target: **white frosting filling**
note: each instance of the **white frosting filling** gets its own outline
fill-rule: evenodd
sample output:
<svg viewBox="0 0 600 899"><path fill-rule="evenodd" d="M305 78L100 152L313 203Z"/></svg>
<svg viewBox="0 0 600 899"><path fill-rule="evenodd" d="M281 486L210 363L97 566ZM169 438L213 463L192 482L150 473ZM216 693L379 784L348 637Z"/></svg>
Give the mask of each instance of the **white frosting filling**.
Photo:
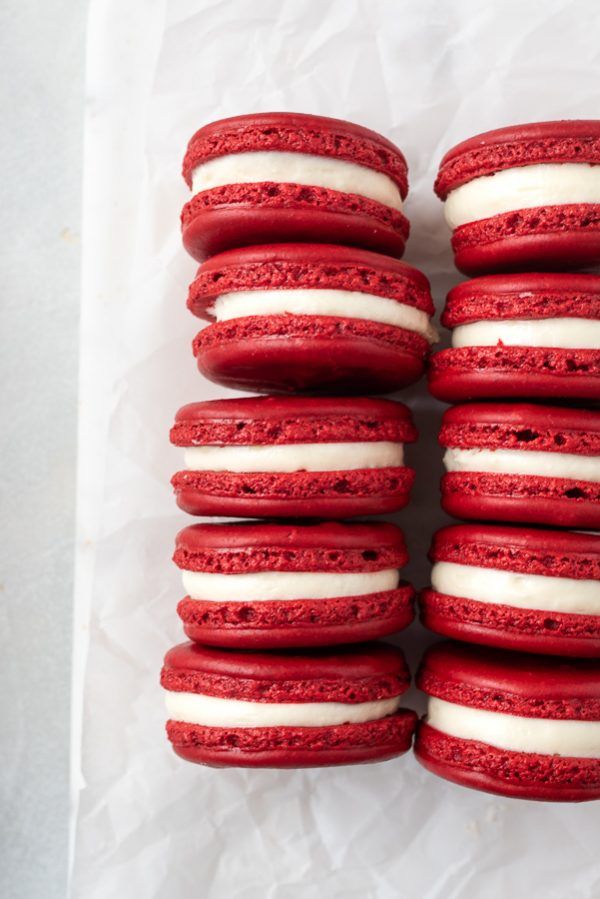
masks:
<svg viewBox="0 0 600 899"><path fill-rule="evenodd" d="M589 481L596 483L600 482L600 457L566 453L507 449L489 449L481 448L467 449L450 447L445 451L444 464L448 472L482 472L504 474L533 475Z"/></svg>
<svg viewBox="0 0 600 899"><path fill-rule="evenodd" d="M362 165L336 158L286 151L260 151L231 154L212 159L197 166L192 173L192 194L217 187L232 184L270 182L298 184L325 188L366 197L398 210L402 210L402 200L398 186L388 175Z"/></svg>
<svg viewBox="0 0 600 899"><path fill-rule="evenodd" d="M600 581L528 574L441 561L434 564L431 575L431 582L434 590L451 596L466 598L480 602L507 605L517 608L566 613L600 615Z"/></svg>
<svg viewBox="0 0 600 899"><path fill-rule="evenodd" d="M600 203L600 166L583 163L545 163L512 168L477 178L458 187L449 193L444 206L444 212L447 223L453 229L465 224L507 212L537 207L584 203Z"/></svg>
<svg viewBox="0 0 600 899"><path fill-rule="evenodd" d="M404 462L403 444L386 441L371 442L264 445L223 446L198 446L185 448L185 466L188 470L205 471L223 471L252 473L263 472L334 471L378 468L402 466Z"/></svg>
<svg viewBox="0 0 600 899"><path fill-rule="evenodd" d="M308 702L274 703L257 702L212 696L196 693L166 691L166 707L170 719L197 725L231 728L238 727L303 726L310 727L331 726L348 723L360 723L379 719L391 714L399 708L400 696L373 701L351 704L336 702Z"/></svg>
<svg viewBox="0 0 600 899"><path fill-rule="evenodd" d="M183 587L192 599L222 602L250 602L268 600L324 599L338 597L358 596L392 590L399 585L399 573L397 569L386 569L381 571L349 573L285 571L267 571L254 573L226 574L182 570Z"/></svg>
<svg viewBox="0 0 600 899"><path fill-rule="evenodd" d="M600 721L530 718L463 706L430 696L428 704L427 723L438 730L454 737L479 741L501 749L524 752L585 758L600 758Z"/></svg>
<svg viewBox="0 0 600 899"><path fill-rule="evenodd" d="M360 292L331 289L291 289L287 290L263 290L241 291L222 294L216 300L212 309L217 321L225 321L246 316L291 314L296 315L321 315L374 321L394 326L418 333L432 343L437 340L437 334L430 324L428 315L423 311L392 299Z"/></svg>
<svg viewBox="0 0 600 899"><path fill-rule="evenodd" d="M573 349L589 349L598 350L600 346L600 321L581 318L550 318L552 319L479 321L458 326L452 331L452 344L453 348L470 347L486 347L501 344L508 346L522 346Z"/></svg>

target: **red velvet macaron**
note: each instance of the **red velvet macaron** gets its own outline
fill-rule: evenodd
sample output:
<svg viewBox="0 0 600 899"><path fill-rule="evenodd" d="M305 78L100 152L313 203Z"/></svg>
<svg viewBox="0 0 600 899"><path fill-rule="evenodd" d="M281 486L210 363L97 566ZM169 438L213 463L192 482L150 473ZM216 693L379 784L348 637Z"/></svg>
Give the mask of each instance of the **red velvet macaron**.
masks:
<svg viewBox="0 0 600 899"><path fill-rule="evenodd" d="M486 649L448 642L436 645L426 653L417 676L417 685L429 696L428 713L418 729L415 750L418 761L435 774L460 785L509 797L536 800L576 802L600 798L600 662L589 660L566 660Z"/></svg>
<svg viewBox="0 0 600 899"><path fill-rule="evenodd" d="M448 295L441 323L453 330L452 347L432 355L429 372L429 389L435 397L450 402L488 398L533 398L579 400L594 402L600 400L600 276L588 274L526 274L490 275L464 282L453 288Z"/></svg>
<svg viewBox="0 0 600 899"><path fill-rule="evenodd" d="M312 244L288 244L233 249L213 257L201 266L189 291L188 306L194 314L215 322L200 332L193 343L200 372L210 379L230 387L269 393L308 392L390 392L414 382L420 377L435 334L428 320L434 311L428 280L417 270L393 258L355 248Z"/></svg>
<svg viewBox="0 0 600 899"><path fill-rule="evenodd" d="M461 405L448 409L443 417L439 440L446 449L444 461L447 471L441 482L442 504L445 511L459 518L541 524L578 528L600 528L600 411L522 404L482 403Z"/></svg>
<svg viewBox="0 0 600 899"><path fill-rule="evenodd" d="M250 518L344 518L395 511L407 504L415 472L404 465L403 443L415 441L417 434L408 409L403 404L381 399L347 398L254 397L194 403L179 409L171 433L171 442L186 449L186 470L176 473L172 480L179 507L192 514Z"/></svg>
<svg viewBox="0 0 600 899"><path fill-rule="evenodd" d="M359 642L387 635L406 627L413 620L413 587L400 579L399 570L409 560L402 531L392 523L310 523L240 522L229 524L197 524L184 528L177 536L174 560L181 570L187 595L177 606L187 637L205 644L248 649L328 645Z"/></svg>
<svg viewBox="0 0 600 899"><path fill-rule="evenodd" d="M168 711L167 734L177 755L189 761L216 767L301 768L381 761L401 754L410 748L417 714L398 706L411 678L400 650L378 643L303 652L248 653L184 643L171 649L166 655L160 681L165 690Z"/></svg>
<svg viewBox="0 0 600 899"><path fill-rule="evenodd" d="M600 120L570 120L517 125L483 133L458 144L443 157L435 184L435 192L445 203L446 218L453 229L452 243L456 265L464 274L475 275L493 272L579 268L600 264L600 172L594 168L600 164Z"/></svg>
<svg viewBox="0 0 600 899"><path fill-rule="evenodd" d="M432 587L421 594L420 603L423 624L437 633L460 640L502 648L557 655L600 658L600 534L478 524L444 527L434 535L430 555L433 565L431 579Z"/></svg>
<svg viewBox="0 0 600 899"><path fill-rule="evenodd" d="M266 243L306 241L360 246L399 257L403 253L410 226L402 211L402 202L408 191L407 164L400 150L388 140L367 128L341 120L306 114L277 112L243 115L214 122L199 129L190 140L183 164L183 175L194 195L182 210L183 243L190 254L199 260L233 247Z"/></svg>

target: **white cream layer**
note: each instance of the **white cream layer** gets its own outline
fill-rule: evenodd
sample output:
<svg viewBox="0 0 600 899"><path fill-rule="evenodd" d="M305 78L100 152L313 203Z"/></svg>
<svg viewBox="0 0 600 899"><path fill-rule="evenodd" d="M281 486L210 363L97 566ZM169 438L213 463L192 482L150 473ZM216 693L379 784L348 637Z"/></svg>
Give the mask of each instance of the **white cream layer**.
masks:
<svg viewBox="0 0 600 899"><path fill-rule="evenodd" d="M185 448L185 466L188 470L203 471L221 471L255 473L264 472L329 471L368 469L402 466L404 461L403 444L386 441L373 442L304 444L224 446L201 446Z"/></svg>
<svg viewBox="0 0 600 899"><path fill-rule="evenodd" d="M431 696L428 703L427 723L438 730L454 737L483 742L500 749L524 752L585 758L600 758L600 721L589 721L530 718L473 708L445 701Z"/></svg>
<svg viewBox="0 0 600 899"><path fill-rule="evenodd" d="M396 711L400 704L400 696L374 701L352 704L333 702L273 703L256 702L204 695L197 693L166 691L166 708L170 719L198 725L220 727L240 727L305 726L310 727L331 726L348 723L359 723L380 719Z"/></svg>
<svg viewBox="0 0 600 899"><path fill-rule="evenodd" d="M360 292L331 289L291 289L287 290L260 290L232 292L220 295L210 310L219 322L249 316L294 314L292 315L317 315L349 318L373 321L394 326L418 333L430 342L437 341L437 334L430 324L429 317L425 312L392 299Z"/></svg>
<svg viewBox="0 0 600 899"><path fill-rule="evenodd" d="M287 151L260 151L236 153L215 158L201 164L192 173L192 194L213 188L231 184L268 182L291 183L325 188L366 197L398 210L402 210L402 200L398 186L388 175L358 164L335 158Z"/></svg>
<svg viewBox="0 0 600 899"><path fill-rule="evenodd" d="M552 318L552 319L480 321L458 326L452 331L452 344L453 348L470 347L485 347L498 345L574 349L585 349L600 350L600 321L581 318Z"/></svg>
<svg viewBox="0 0 600 899"><path fill-rule="evenodd" d="M467 223L484 219L506 212L538 207L583 203L600 203L600 166L583 163L545 163L512 168L472 180L450 192L445 202L444 212L447 223L453 229Z"/></svg>
<svg viewBox="0 0 600 899"><path fill-rule="evenodd" d="M600 482L600 456L587 456L567 453L503 449L465 449L452 447L447 449L444 456L444 464L448 472L480 472L504 474L533 475L589 481L596 483Z"/></svg>
<svg viewBox="0 0 600 899"><path fill-rule="evenodd" d="M275 600L320 599L366 595L395 589L400 581L398 569L386 569L381 571L352 573L267 571L258 573L225 574L182 570L183 587L192 599L222 602L249 602Z"/></svg>
<svg viewBox="0 0 600 899"><path fill-rule="evenodd" d="M585 614L600 615L600 581L528 574L441 561L434 564L431 574L431 582L434 590L455 597L460 597L480 602L507 605L515 608L574 614Z"/></svg>

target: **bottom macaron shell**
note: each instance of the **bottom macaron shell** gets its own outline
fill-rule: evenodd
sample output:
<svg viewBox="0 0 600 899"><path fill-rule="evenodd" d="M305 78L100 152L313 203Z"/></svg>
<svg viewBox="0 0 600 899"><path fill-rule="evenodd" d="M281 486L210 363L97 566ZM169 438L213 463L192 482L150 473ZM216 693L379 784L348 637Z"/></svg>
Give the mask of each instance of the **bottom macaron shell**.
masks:
<svg viewBox="0 0 600 899"><path fill-rule="evenodd" d="M262 244L302 242L349 245L377 251L398 258L402 256L409 230L408 220L400 213L380 203L355 195L311 186L265 182L253 184L236 184L205 191L196 195L187 203L182 212L182 234L184 247L198 261L231 248Z"/></svg>
<svg viewBox="0 0 600 899"><path fill-rule="evenodd" d="M457 738L443 733L421 721L418 727L414 753L422 765L436 775L460 785L508 797L544 801L580 802L600 798L600 760L518 752L499 749L482 742Z"/></svg>
<svg viewBox="0 0 600 899"><path fill-rule="evenodd" d="M470 275L522 271L552 271L593 266L600 262L600 204L574 204L531 208L506 213L463 225L454 231L452 239L456 267L465 274Z"/></svg>
<svg viewBox="0 0 600 899"><path fill-rule="evenodd" d="M172 480L178 506L192 515L252 518L285 517L314 518L347 518L363 515L374 515L398 510L407 504L415 475L414 470L406 467L375 469L357 469L333 472L247 473L190 471L177 472Z"/></svg>
<svg viewBox="0 0 600 899"><path fill-rule="evenodd" d="M297 391L383 393L393 391L413 383L421 377L428 348L426 341L419 335L400 328L359 319L347 319L328 316L280 315L276 316L253 316L213 324L201 331L194 344L198 367L203 376L231 388L274 393L288 393Z"/></svg>
<svg viewBox="0 0 600 899"><path fill-rule="evenodd" d="M315 646L360 642L391 634L408 626L414 618L414 590L409 584L403 584L396 590L364 596L314 600L297 600L227 603L193 600L187 597L178 604L178 613L183 621L185 633L191 640L210 645L254 649Z"/></svg>
<svg viewBox="0 0 600 899"><path fill-rule="evenodd" d="M502 648L543 654L600 658L600 616L561 613L522 609L504 605L487 603L451 596L427 588L420 596L421 619L424 626L438 634L469 642Z"/></svg>
<svg viewBox="0 0 600 899"><path fill-rule="evenodd" d="M452 472L444 475L441 482L442 506L447 513L458 518L555 525L561 527L600 529L600 484L585 481L537 476L495 474L476 472Z"/></svg>
<svg viewBox="0 0 600 899"><path fill-rule="evenodd" d="M600 400L600 353L596 350L575 350L499 346L495 347L469 347L443 350L431 357L427 382L431 393L440 400L451 402L489 398L558 398L594 401Z"/></svg>
<svg viewBox="0 0 600 899"><path fill-rule="evenodd" d="M175 752L186 760L214 767L290 768L318 767L382 761L402 754L410 749L417 719L413 710L401 709L394 714L378 720L355 724L314 727L222 728L193 725L171 720L167 722L167 734Z"/></svg>

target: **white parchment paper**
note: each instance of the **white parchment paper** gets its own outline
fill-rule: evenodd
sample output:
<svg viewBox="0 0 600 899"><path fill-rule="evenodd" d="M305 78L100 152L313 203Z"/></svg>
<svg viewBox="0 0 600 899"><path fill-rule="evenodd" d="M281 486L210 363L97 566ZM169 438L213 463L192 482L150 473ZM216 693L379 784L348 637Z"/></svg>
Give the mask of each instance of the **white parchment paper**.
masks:
<svg viewBox="0 0 600 899"><path fill-rule="evenodd" d="M424 899L462 897L597 897L600 893L600 865L597 860L598 806L559 806L503 800L456 787L425 773L410 756L379 765L298 772L216 771L185 764L172 755L163 732L164 714L158 675L164 651L182 638L175 607L182 588L170 558L174 534L187 520L176 510L168 480L181 461L166 437L175 409L184 403L228 393L199 378L189 346L198 324L185 309L186 290L196 265L181 249L177 216L188 194L179 173L186 140L203 122L248 111L293 110L337 116L368 125L398 142L409 160L411 189L406 209L413 225L406 258L429 274L438 304L458 276L452 268L448 234L431 187L442 151L471 134L504 124L549 118L598 116L600 61L598 4L581 0L478 2L474 0L252 0L92 0L89 23L84 201L84 271L81 343L81 403L73 733L73 838L71 895L80 899L312 899ZM409 575L418 587L428 582L426 552L432 531L445 521L437 505L440 454L434 441L442 409L420 387L406 393L423 436L411 459L419 474L412 505L397 518L406 530L412 555ZM416 625L399 640L414 665L428 638Z"/></svg>

